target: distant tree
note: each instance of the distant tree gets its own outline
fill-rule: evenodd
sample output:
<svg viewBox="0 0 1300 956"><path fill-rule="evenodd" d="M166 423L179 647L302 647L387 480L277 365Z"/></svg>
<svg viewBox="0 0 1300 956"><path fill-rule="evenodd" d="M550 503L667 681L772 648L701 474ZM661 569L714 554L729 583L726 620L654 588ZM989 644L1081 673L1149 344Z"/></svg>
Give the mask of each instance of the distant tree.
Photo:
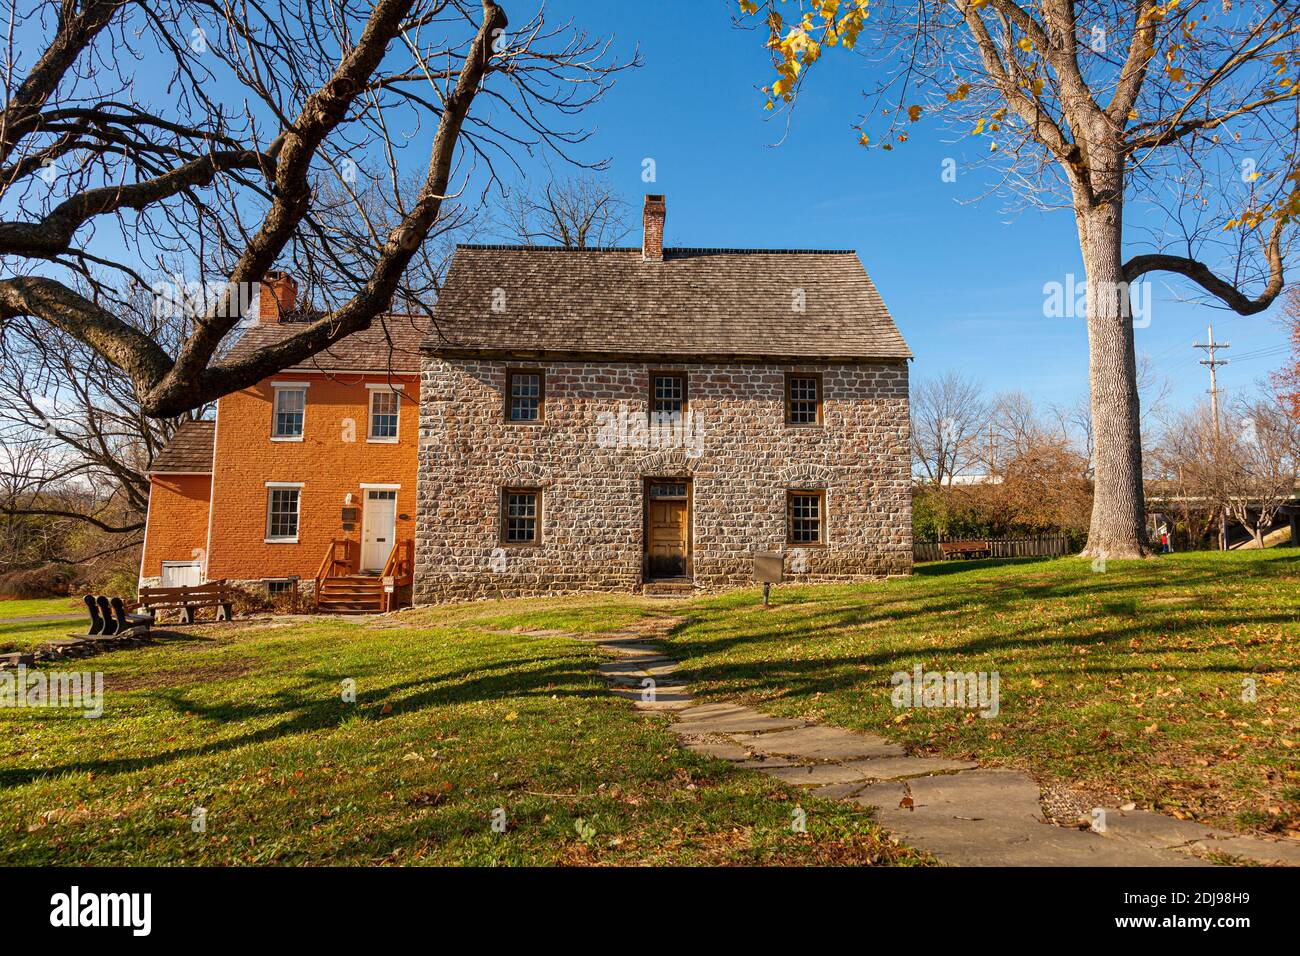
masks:
<svg viewBox="0 0 1300 956"><path fill-rule="evenodd" d="M1147 553L1140 416L1130 286L1153 272L1174 272L1240 315L1256 314L1268 308L1283 288L1285 243L1300 207L1300 117L1300 4L1287 0L847 0L795 4L776 0L738 0L743 19L760 20L776 77L764 90L769 108L794 102L823 55L836 48L860 51L878 79L858 127L862 144L892 151L909 138L909 126L927 114L944 114L961 133L978 137L999 169L1001 190L1049 208L1068 208L1074 216L1085 275L1096 493L1085 554L1136 557ZM1125 228L1125 207L1134 201L1149 204L1150 246L1138 255L1126 249L1136 230ZM815 170L818 184L859 174L822 167Z"/></svg>
<svg viewBox="0 0 1300 956"><path fill-rule="evenodd" d="M1088 461L1062 436L1035 429L1001 465L1001 482L984 489L985 493L997 499L999 508L1009 525L1021 532L1035 534L1063 531L1076 536L1086 532L1092 503L1092 485L1087 476Z"/></svg>
<svg viewBox="0 0 1300 956"><path fill-rule="evenodd" d="M949 371L933 379L913 381L910 401L913 468L930 483L941 488L949 486L954 475L961 474L980 460L980 436L987 421L988 409L981 384L959 372Z"/></svg>
<svg viewBox="0 0 1300 956"><path fill-rule="evenodd" d="M949 428L944 438L950 446L958 435L969 435L965 455L967 464L981 464L988 477L976 482L955 484L950 481L955 472L945 470L943 484L928 482L914 492L914 530L919 537L948 536L1003 536L1066 532L1078 538L1086 530L1093 496L1087 459L1057 422L1040 414L1029 395L1019 392L1003 393L986 402L968 380L954 375L943 388L945 378L919 388L923 421L935 421L934 409L964 408L971 414L964 430ZM943 456L931 453L935 460L955 461L953 451ZM984 444L991 428L994 447Z"/></svg>
<svg viewBox="0 0 1300 956"><path fill-rule="evenodd" d="M25 447L26 472L16 469L11 477L13 493L0 503L0 511L70 519L106 532L138 537L143 528L149 493L148 466L182 422L204 415L206 408L167 418L154 418L143 412L130 376L77 338L34 319L13 318L0 344L0 434L6 446ZM186 339L191 323L187 315L158 308L148 290L138 286L123 299L122 320L165 347L173 349Z"/></svg>
<svg viewBox="0 0 1300 956"><path fill-rule="evenodd" d="M1224 504L1232 494L1237 475L1239 452L1235 447L1235 435L1221 426L1216 428L1210 406L1204 403L1192 409L1184 409L1170 415L1153 452L1165 489L1166 508L1181 518L1191 541L1198 545L1209 533L1224 512Z"/></svg>
<svg viewBox="0 0 1300 956"><path fill-rule="evenodd" d="M514 240L527 246L548 245L574 249L604 249L618 246L630 232L629 217L632 208L606 181L590 173L551 181L536 189L529 189L522 185L509 193L504 200L498 217L500 230Z"/></svg>
<svg viewBox="0 0 1300 956"><path fill-rule="evenodd" d="M1266 394L1239 404L1235 410L1236 426L1228 428L1227 453L1232 455L1231 494L1226 498L1229 515L1251 533L1259 547L1263 547L1263 535L1273 524L1281 508L1291 500L1300 481L1300 423L1276 394Z"/></svg>
<svg viewBox="0 0 1300 956"><path fill-rule="evenodd" d="M1289 328L1291 347L1291 354L1286 364L1273 375L1273 383L1285 406L1293 418L1300 420L1300 288L1293 287L1287 294L1284 315Z"/></svg>

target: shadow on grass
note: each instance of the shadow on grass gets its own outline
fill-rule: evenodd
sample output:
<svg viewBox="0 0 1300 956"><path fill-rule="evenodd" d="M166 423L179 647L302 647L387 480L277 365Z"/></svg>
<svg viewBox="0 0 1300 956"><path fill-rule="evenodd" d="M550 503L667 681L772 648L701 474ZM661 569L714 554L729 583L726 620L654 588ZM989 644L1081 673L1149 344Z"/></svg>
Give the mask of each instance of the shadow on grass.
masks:
<svg viewBox="0 0 1300 956"><path fill-rule="evenodd" d="M540 658L514 658L427 678L419 678L360 691L358 704L343 704L336 683L319 687L319 693L290 690L275 691L269 701L209 703L175 691L156 695L178 714L186 714L221 724L278 716L285 718L271 726L227 739L142 756L73 762L40 768L0 768L0 789L19 786L39 779L70 773L122 774L150 768L194 756L217 754L294 735L337 728L349 721L364 720L376 723L433 706L501 701L509 698L555 696L610 699L600 683L587 656L548 661ZM383 703L392 706L388 714L381 711Z"/></svg>
<svg viewBox="0 0 1300 956"><path fill-rule="evenodd" d="M1236 660L1206 661L1201 655L1243 629L1294 626L1300 619L1300 598L1278 581L1296 574L1297 561L1116 562L1104 573L1092 573L1089 564L1030 558L926 565L913 580L808 589L778 595L772 612L752 607L697 605L669 635L673 653L683 663L681 677L738 692L760 692L769 699L805 698L849 688L875 688L890 671L937 659L964 670L982 669L968 662L982 658L1005 667L1017 665L1038 674L1093 674L1111 676L1149 672L1157 659L1187 673L1246 674L1256 671L1248 655ZM965 584L956 574L994 568L1025 568L1022 575L991 574ZM845 651L844 642L861 647L861 652L816 656L817 643L836 643L826 651ZM1275 660L1263 661L1272 673L1295 673L1300 666ZM1266 584L1259 600L1243 600L1244 588ZM1164 603L1171 595L1195 601L1173 610ZM1076 653L1085 647L1099 650L1090 660ZM756 652L762 660L727 660ZM801 648L782 659L782 645Z"/></svg>
<svg viewBox="0 0 1300 956"><path fill-rule="evenodd" d="M953 559L914 565L912 576L922 578L940 578L959 573L1004 567L1022 567L1028 565L1041 564L1045 565L1063 558L1031 557L1021 558L975 559Z"/></svg>

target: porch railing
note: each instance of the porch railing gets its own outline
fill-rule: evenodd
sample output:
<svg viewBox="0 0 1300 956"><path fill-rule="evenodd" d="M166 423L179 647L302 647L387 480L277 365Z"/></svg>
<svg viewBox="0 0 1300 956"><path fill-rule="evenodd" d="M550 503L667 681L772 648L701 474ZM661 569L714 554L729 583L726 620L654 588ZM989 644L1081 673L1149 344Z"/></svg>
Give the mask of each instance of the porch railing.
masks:
<svg viewBox="0 0 1300 956"><path fill-rule="evenodd" d="M351 539L342 539L332 538L319 566L315 579L314 601L319 605L322 582L329 577L350 574L355 570L357 543Z"/></svg>
<svg viewBox="0 0 1300 956"><path fill-rule="evenodd" d="M384 602L384 611L392 611L396 589L413 584L414 543L413 538L408 540L395 542L382 572L383 580L392 579L394 590L389 593L385 587Z"/></svg>

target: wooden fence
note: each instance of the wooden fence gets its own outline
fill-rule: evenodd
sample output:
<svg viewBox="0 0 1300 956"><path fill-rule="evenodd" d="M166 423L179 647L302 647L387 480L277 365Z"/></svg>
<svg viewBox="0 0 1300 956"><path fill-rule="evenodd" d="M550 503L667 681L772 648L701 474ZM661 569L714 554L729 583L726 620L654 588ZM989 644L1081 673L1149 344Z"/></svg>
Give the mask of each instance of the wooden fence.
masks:
<svg viewBox="0 0 1300 956"><path fill-rule="evenodd" d="M978 539L988 541L992 558L1041 557L1055 557L1077 553L1081 547L1073 542L1068 534L1056 534L1026 537ZM938 561L943 558L938 541L926 541L916 540L914 544L914 561ZM952 538L942 540L976 540Z"/></svg>

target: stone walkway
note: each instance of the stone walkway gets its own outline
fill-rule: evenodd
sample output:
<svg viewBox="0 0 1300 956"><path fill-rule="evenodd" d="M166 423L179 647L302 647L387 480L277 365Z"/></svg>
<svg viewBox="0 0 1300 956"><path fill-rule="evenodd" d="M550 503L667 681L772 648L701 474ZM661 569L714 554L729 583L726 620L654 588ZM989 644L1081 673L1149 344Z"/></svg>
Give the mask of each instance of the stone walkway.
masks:
<svg viewBox="0 0 1300 956"><path fill-rule="evenodd" d="M875 819L904 842L953 865L1107 866L1206 866L1209 853L1269 864L1300 865L1300 845L1238 835L1147 811L1105 808L1105 832L1060 826L1045 819L1039 787L1026 772L980 767L974 762L907 756L902 747L881 737L763 713L732 703L695 704L685 683L674 676L677 664L652 643L675 623L659 619L644 630L588 635L536 631L536 636L564 636L595 643L612 658L598 667L614 693L648 712L674 711L678 717L672 728L685 748L769 775L819 797L849 801L875 810Z"/></svg>

